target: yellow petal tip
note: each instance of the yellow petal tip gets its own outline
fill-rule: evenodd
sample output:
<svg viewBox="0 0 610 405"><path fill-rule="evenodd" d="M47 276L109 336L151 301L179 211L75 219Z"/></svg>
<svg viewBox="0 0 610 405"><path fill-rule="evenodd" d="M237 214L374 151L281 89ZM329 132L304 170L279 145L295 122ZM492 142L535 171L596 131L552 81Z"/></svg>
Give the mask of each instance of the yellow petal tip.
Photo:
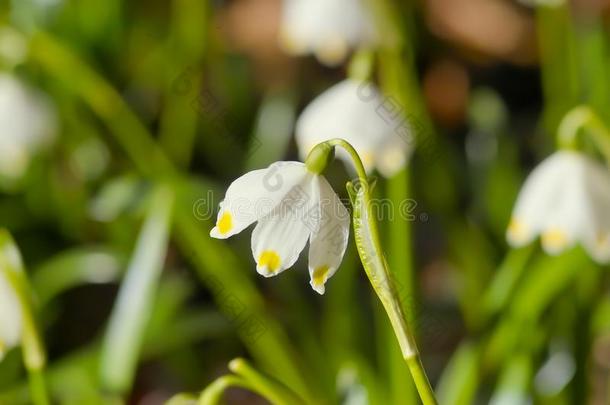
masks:
<svg viewBox="0 0 610 405"><path fill-rule="evenodd" d="M281 264L281 259L278 253L272 250L264 250L260 255L258 259L258 268L266 270L265 273L269 275L272 275L278 271L279 271Z"/></svg>

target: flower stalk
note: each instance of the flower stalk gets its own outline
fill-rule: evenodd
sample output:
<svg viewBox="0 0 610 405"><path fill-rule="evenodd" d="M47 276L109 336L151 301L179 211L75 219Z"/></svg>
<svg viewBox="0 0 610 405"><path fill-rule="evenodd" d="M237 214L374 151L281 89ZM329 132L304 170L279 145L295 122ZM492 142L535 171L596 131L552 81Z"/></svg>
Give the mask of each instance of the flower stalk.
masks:
<svg viewBox="0 0 610 405"><path fill-rule="evenodd" d="M5 229L0 229L0 271L7 280L15 292L18 299L22 317L21 343L24 363L29 375L29 379L32 402L36 405L46 405L50 403L43 373L46 362L46 355L43 343L34 316L31 289L24 270L20 253L11 235Z"/></svg>
<svg viewBox="0 0 610 405"><path fill-rule="evenodd" d="M348 182L347 187L353 207L353 222L356 245L361 261L369 279L389 318L397 338L403 356L409 368L412 377L424 405L437 403L431 385L423 368L413 334L409 327L406 315L402 307L398 293L392 280L390 271L381 246L377 224L371 212L371 186L367 178L365 169L359 156L353 147L343 139L333 139L326 142L326 144L334 147L338 146L344 149L352 158L358 177L358 182Z"/></svg>
<svg viewBox="0 0 610 405"><path fill-rule="evenodd" d="M582 105L571 109L561 121L558 129L557 140L559 147L567 149L578 149L578 145L577 138L581 130L585 129L593 142L605 159L608 164L610 164L610 132L603 122L590 106Z"/></svg>

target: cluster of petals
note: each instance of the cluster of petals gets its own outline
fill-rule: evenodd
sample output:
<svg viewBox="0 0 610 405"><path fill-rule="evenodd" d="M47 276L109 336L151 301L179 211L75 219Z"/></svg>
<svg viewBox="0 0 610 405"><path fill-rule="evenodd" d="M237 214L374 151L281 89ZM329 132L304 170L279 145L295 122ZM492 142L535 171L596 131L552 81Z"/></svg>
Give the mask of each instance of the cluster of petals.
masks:
<svg viewBox="0 0 610 405"><path fill-rule="evenodd" d="M280 44L288 53L299 56L307 54L314 54L319 61L327 65L336 65L344 61L352 49L369 46L376 42L377 35L372 21L371 14L366 8L363 0L285 0L280 25Z"/></svg>
<svg viewBox="0 0 610 405"><path fill-rule="evenodd" d="M389 97L385 98L376 86L369 82L346 79L327 90L311 102L303 111L296 124L296 139L301 159L305 159L312 148L318 144L332 138L342 138L349 142L356 150L360 156L367 172L372 172L376 168L383 177L392 177L405 166L413 148L414 139L411 128L413 123L409 121L395 100ZM351 167L351 159L347 153L338 150L338 157L345 160L347 165Z"/></svg>
<svg viewBox="0 0 610 405"><path fill-rule="evenodd" d="M257 264L257 272L266 277L274 276L293 266L309 241L309 256L308 263L311 287L319 293L324 294L326 281L336 272L342 260L348 241L350 221L349 213L324 176L309 171L304 163L297 162L276 162L267 168L251 171L235 180L229 187L218 214L216 225L210 232L211 237L225 239L238 233L257 221L251 237L252 254Z"/></svg>
<svg viewBox="0 0 610 405"><path fill-rule="evenodd" d="M591 257L599 263L606 263L610 261L610 215L608 214L610 206L610 173L606 167L592 158L582 153L568 150L563 150L555 153L546 159L536 167L526 180L518 196L507 232L508 243L517 248L530 243L539 236L544 250L549 254L556 255L579 243L583 246Z"/></svg>

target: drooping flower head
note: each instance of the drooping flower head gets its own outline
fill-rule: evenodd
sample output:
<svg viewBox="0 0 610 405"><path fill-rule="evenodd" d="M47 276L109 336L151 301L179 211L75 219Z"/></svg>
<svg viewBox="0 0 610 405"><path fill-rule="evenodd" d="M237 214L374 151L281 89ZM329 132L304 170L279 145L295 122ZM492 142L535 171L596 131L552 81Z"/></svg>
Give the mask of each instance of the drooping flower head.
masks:
<svg viewBox="0 0 610 405"><path fill-rule="evenodd" d="M304 159L313 147L319 143L336 137L345 139L352 144L362 159L365 169L369 172L376 168L383 176L390 177L404 167L411 153L413 138L409 131L409 125L403 118L403 113L393 99L384 99L378 89L371 83L347 79L335 85L313 100L305 109L296 123L296 139L300 155ZM338 157L344 159L348 165L351 161L348 155L342 151L338 151Z"/></svg>
<svg viewBox="0 0 610 405"><path fill-rule="evenodd" d="M350 218L346 209L327 181L322 175L309 170L303 162L277 162L267 168L249 172L234 181L229 187L218 214L216 225L210 232L211 237L225 239L240 232L253 223L257 222L251 237L252 253L257 265L257 272L266 277L274 276L293 266L308 241L310 245L309 250L309 263L310 283L313 289L322 295L325 290L325 283L337 270L342 260L348 242Z"/></svg>
<svg viewBox="0 0 610 405"><path fill-rule="evenodd" d="M571 151L559 151L544 160L528 177L518 197L507 233L508 242L515 247L526 245L540 235L543 248L549 254L555 255L578 243L582 244L592 258L598 262L603 263L610 261L610 208L610 173L606 167L582 153Z"/></svg>
<svg viewBox="0 0 610 405"><path fill-rule="evenodd" d="M56 121L52 108L44 95L39 92L28 87L19 80L10 75L0 73L0 126L2 130L0 134L0 175L12 179L20 178L28 167L32 154L36 152L43 146L51 142L55 133Z"/></svg>
<svg viewBox="0 0 610 405"><path fill-rule="evenodd" d="M296 55L314 54L323 63L329 65L335 65L344 61L351 49L369 46L375 42L377 36L370 14L366 9L362 0L284 0L283 12L280 30L280 43L287 52Z"/></svg>

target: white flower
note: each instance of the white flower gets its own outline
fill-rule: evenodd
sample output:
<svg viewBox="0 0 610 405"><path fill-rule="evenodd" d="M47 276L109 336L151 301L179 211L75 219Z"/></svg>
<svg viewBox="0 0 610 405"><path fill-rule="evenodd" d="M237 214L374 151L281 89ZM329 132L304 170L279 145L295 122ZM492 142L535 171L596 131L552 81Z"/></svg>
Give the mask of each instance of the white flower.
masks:
<svg viewBox="0 0 610 405"><path fill-rule="evenodd" d="M361 0L285 0L280 28L280 43L287 52L296 55L301 55L312 53L323 63L330 65L335 65L344 61L348 54L350 49L373 45L377 36L370 16Z"/></svg>
<svg viewBox="0 0 610 405"><path fill-rule="evenodd" d="M325 292L325 283L335 273L341 262L348 242L350 217L340 200L324 177L309 171L302 162L277 162L264 169L251 171L237 179L229 186L224 200L220 205L216 226L211 230L210 235L215 238L224 239L240 232L256 221L258 222L252 234L252 252L257 265L257 272L266 277L274 276L289 268L295 263L308 240L310 244L309 253L309 263L310 283L314 290L321 294Z"/></svg>
<svg viewBox="0 0 610 405"><path fill-rule="evenodd" d="M0 175L13 179L18 178L26 171L33 153L52 140L54 134L56 123L52 108L44 95L26 86L20 81L10 75L0 73L0 126L2 130L0 134Z"/></svg>
<svg viewBox="0 0 610 405"><path fill-rule="evenodd" d="M19 345L21 339L22 327L22 319L21 306L17 296L11 285L7 279L3 271L0 271L0 362L8 350Z"/></svg>
<svg viewBox="0 0 610 405"><path fill-rule="evenodd" d="M579 242L597 262L604 263L610 261L610 172L602 165L584 154L572 151L559 151L544 160L528 177L519 195L507 233L508 242L515 248L529 243L540 234L544 250L549 254L558 254Z"/></svg>
<svg viewBox="0 0 610 405"><path fill-rule="evenodd" d="M307 106L296 123L296 138L301 158L304 159L312 148L319 143L334 138L343 138L353 145L360 156L368 173L375 167L384 177L390 177L404 167L412 150L411 146L413 139L409 131L408 123L403 118L403 111L393 99L384 99L374 84L347 79L335 85L323 93ZM344 151L338 150L338 156L348 162L352 161Z"/></svg>

